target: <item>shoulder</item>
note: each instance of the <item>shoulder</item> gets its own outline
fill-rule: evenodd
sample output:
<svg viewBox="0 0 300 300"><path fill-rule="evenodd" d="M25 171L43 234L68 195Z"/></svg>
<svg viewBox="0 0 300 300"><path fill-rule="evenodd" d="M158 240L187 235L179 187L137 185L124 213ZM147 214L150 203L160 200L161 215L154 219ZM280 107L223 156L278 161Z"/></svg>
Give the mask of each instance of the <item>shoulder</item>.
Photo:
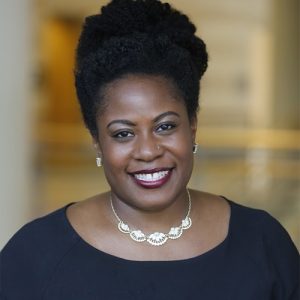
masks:
<svg viewBox="0 0 300 300"><path fill-rule="evenodd" d="M291 251L298 254L298 252L289 235L285 229L280 223L280 222L267 212L263 210L254 208L247 207L229 200L231 208L231 221L233 229L231 233L238 236L242 235L249 238L248 242L255 240L264 243L268 247L272 247L277 245L276 249L274 248L273 252L277 250L280 251L286 250L287 251Z"/></svg>
<svg viewBox="0 0 300 300"><path fill-rule="evenodd" d="M263 238L265 242L270 243L278 242L280 241L288 243L290 245L294 246L292 241L289 235L285 229L278 220L274 218L271 214L265 211L260 209L252 208L236 203L232 201L228 200L231 206L232 222L235 227L236 232L245 234L246 233L250 234L259 235Z"/></svg>
<svg viewBox="0 0 300 300"><path fill-rule="evenodd" d="M29 295L33 298L37 297L43 289L45 283L49 278L57 265L64 255L76 244L78 237L72 230L66 218L65 213L66 208L62 208L52 213L37 219L23 226L10 240L1 252L0 262L1 280L0 292L9 295Z"/></svg>
<svg viewBox="0 0 300 300"><path fill-rule="evenodd" d="M263 210L251 208L229 201L232 210L231 217L231 229L230 236L233 246L241 252L243 257L262 267L262 272L265 272L266 276L273 282L274 288L274 294L279 295L287 295L281 299L298 299L300 276L299 278L300 262L299 253L291 238L283 226L272 216L267 212Z"/></svg>
<svg viewBox="0 0 300 300"><path fill-rule="evenodd" d="M27 250L42 251L47 250L52 247L57 249L58 245L53 245L54 242L60 242L64 241L63 245L73 241L76 236L70 229L71 228L66 218L66 207L64 207L44 216L36 219L24 225L9 241L2 251L2 253L6 253L12 250L18 250L18 246L22 246L22 250Z"/></svg>

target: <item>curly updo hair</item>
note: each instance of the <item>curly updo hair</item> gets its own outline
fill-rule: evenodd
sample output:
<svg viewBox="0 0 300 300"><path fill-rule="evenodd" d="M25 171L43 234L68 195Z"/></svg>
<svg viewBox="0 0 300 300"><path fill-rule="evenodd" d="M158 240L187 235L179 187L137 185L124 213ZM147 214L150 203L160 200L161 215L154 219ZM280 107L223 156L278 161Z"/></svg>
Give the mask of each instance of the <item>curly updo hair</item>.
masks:
<svg viewBox="0 0 300 300"><path fill-rule="evenodd" d="M199 106L198 102L200 79L206 70L208 58L205 44L199 37L195 36L196 28L189 20L187 16L176 10L167 3L162 3L157 0L113 0L101 9L101 13L86 18L79 41L76 56L75 81L76 89L84 121L92 136L97 137L97 126L96 119L104 105L105 86L113 81L130 74L153 75L159 75L168 79L184 100L189 118L195 117Z"/></svg>

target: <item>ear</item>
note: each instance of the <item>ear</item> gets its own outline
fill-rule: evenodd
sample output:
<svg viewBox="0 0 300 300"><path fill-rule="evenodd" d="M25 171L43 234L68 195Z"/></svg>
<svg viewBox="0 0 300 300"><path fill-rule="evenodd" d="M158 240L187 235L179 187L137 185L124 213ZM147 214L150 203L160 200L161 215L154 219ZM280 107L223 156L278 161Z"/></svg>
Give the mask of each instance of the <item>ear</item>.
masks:
<svg viewBox="0 0 300 300"><path fill-rule="evenodd" d="M97 154L101 154L102 153L99 142L95 137L92 137L92 143L95 150Z"/></svg>
<svg viewBox="0 0 300 300"><path fill-rule="evenodd" d="M197 128L198 120L196 115L192 117L191 117L190 121L190 125L192 136L193 141L195 141L196 137Z"/></svg>

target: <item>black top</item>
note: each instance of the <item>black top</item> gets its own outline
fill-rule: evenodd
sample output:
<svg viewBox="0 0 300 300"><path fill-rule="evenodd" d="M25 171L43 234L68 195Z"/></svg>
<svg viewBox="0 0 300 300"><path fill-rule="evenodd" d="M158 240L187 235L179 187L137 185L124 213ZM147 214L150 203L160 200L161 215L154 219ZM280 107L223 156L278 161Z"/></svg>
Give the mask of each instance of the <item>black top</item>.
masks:
<svg viewBox="0 0 300 300"><path fill-rule="evenodd" d="M96 249L83 240L75 231L67 220L65 207L25 225L9 242L1 253L1 275L0 300L33 300L37 299L50 300L142 299L179 300L191 299L222 300L299 300L299 254L287 233L277 221L264 211L247 208L230 201L231 215L228 235L222 243L206 253L189 259L170 261L133 261L119 258Z"/></svg>

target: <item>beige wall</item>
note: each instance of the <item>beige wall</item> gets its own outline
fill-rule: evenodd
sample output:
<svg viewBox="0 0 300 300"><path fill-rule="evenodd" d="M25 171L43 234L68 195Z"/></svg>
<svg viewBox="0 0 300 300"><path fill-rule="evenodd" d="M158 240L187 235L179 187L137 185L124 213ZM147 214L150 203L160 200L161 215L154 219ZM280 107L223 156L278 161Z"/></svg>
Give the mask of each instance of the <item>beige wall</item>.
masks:
<svg viewBox="0 0 300 300"><path fill-rule="evenodd" d="M299 67L300 51L299 43L300 34L299 21L300 17L299 6L300 8L299 0L291 0L287 1L283 0L273 0L273 14L272 23L274 35L274 56L273 60L274 70L274 81L272 115L272 126L276 128L300 129L300 71Z"/></svg>
<svg viewBox="0 0 300 300"><path fill-rule="evenodd" d="M7 240L23 223L29 219L31 210L32 209L30 191L31 181L30 130L30 123L29 114L31 103L29 96L29 88L31 75L29 66L31 58L30 46L32 46L30 22L30 9L29 0L1 0L0 11L0 30L1 40L0 63L0 176L0 249Z"/></svg>

